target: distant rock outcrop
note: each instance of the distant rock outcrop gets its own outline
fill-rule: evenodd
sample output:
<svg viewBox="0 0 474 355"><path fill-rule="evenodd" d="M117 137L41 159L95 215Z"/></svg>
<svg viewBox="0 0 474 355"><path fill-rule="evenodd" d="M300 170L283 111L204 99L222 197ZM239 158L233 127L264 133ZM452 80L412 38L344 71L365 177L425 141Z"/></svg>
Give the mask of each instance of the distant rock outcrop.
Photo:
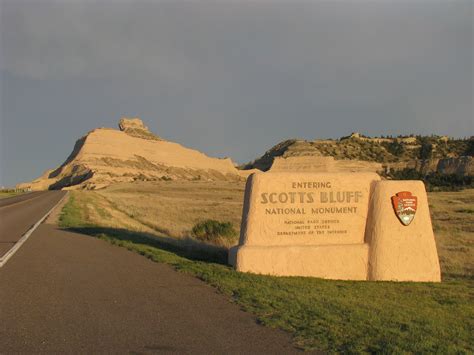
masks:
<svg viewBox="0 0 474 355"><path fill-rule="evenodd" d="M474 157L470 156L460 156L462 157L454 158L440 159L437 165L437 172L445 174L454 174L464 176L474 176Z"/></svg>
<svg viewBox="0 0 474 355"><path fill-rule="evenodd" d="M382 164L373 162L367 162L356 160L336 160L332 157L314 156L295 156L291 157L276 157L269 171L274 172L293 171L310 172L370 172L381 173L383 170Z"/></svg>
<svg viewBox="0 0 474 355"><path fill-rule="evenodd" d="M136 118L131 119L123 118L119 124L120 130L105 128L95 129L77 141L71 154L62 165L55 169L46 172L40 177L31 182L17 185L22 188L29 187L34 190L55 189L76 189L80 188L93 189L104 187L113 183L143 180L242 180L248 173L238 171L230 159L221 159L209 157L199 151L187 148L177 143L164 140L150 132L140 119Z"/></svg>
<svg viewBox="0 0 474 355"><path fill-rule="evenodd" d="M122 117L119 122L119 126L120 130L126 132L129 130L139 130L143 131L150 132L147 126L145 126L143 122L140 118L136 117L137 118L132 118Z"/></svg>
<svg viewBox="0 0 474 355"><path fill-rule="evenodd" d="M148 127L144 125L143 121L139 118L130 118L122 117L119 122L119 129L129 135L135 137L144 139L155 140L163 140L154 134L150 131L149 131Z"/></svg>
<svg viewBox="0 0 474 355"><path fill-rule="evenodd" d="M241 169L258 169L263 171L288 170L325 171L369 171L378 172L383 174L404 169L414 169L424 174L436 172L443 174L456 174L462 176L474 176L473 160L472 153L474 149L474 138L464 139L453 139L446 136L437 136L423 137L419 136L379 137L371 138L358 133L352 133L351 135L337 139L316 140L312 141L292 139L279 143L266 152L259 158L242 166Z"/></svg>

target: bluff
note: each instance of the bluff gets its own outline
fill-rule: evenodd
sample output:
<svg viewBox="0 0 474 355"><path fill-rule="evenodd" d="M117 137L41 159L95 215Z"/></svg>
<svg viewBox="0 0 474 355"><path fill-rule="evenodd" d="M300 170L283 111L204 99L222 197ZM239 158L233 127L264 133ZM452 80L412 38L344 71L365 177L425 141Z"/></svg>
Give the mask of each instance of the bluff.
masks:
<svg viewBox="0 0 474 355"><path fill-rule="evenodd" d="M239 171L229 158L222 159L209 157L199 151L187 148L177 143L165 140L154 134L147 128L139 118L122 118L119 123L119 130L108 128L98 128L91 131L77 141L72 152L63 164L55 169L46 171L42 176L28 183L19 184L17 188L30 188L34 190L59 189L92 189L101 188L113 183L143 180L242 180L248 173Z"/></svg>
<svg viewBox="0 0 474 355"><path fill-rule="evenodd" d="M349 136L338 139L312 140L291 139L278 143L255 160L241 166L241 169L258 169L264 171L300 170L313 171L371 171L384 174L405 169L413 169L423 174L435 173L444 174L455 174L459 176L474 176L474 137L466 139L456 139L443 136L432 136L426 137L418 136L380 137L370 138L358 133L354 133Z"/></svg>

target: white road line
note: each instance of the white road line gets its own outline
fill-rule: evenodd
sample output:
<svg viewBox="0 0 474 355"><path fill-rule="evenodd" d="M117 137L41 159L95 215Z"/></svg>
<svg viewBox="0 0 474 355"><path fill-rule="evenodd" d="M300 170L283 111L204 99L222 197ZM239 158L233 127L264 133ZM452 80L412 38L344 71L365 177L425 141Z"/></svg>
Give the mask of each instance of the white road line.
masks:
<svg viewBox="0 0 474 355"><path fill-rule="evenodd" d="M65 199L69 192L66 192L66 193L48 212L20 238L8 252L1 257L0 258L0 268L4 266L7 262L19 249L27 240L35 230L53 211L61 202Z"/></svg>

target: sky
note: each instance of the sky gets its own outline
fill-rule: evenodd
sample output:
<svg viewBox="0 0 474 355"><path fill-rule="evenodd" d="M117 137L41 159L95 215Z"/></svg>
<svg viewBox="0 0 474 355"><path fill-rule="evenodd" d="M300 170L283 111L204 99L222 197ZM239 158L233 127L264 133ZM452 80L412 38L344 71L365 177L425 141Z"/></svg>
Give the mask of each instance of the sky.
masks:
<svg viewBox="0 0 474 355"><path fill-rule="evenodd" d="M29 181L63 162L72 150L76 140L96 127L116 127L121 116L139 116L158 135L216 157L227 156L240 163L251 161L282 140L290 138L312 139L341 137L356 131L367 135L434 134L464 137L474 135L473 82L474 1L428 0L374 0L292 1L288 0L218 1L149 1L0 0L0 185L10 186L22 181Z"/></svg>

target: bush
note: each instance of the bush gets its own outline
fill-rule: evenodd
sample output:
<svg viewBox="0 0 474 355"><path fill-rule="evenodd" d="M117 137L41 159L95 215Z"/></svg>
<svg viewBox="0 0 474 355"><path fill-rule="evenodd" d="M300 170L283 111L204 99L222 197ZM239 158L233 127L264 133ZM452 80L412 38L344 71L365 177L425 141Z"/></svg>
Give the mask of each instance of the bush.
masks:
<svg viewBox="0 0 474 355"><path fill-rule="evenodd" d="M423 160L431 159L433 151L433 146L430 141L429 137L419 137L419 141L421 146L419 149L419 158Z"/></svg>
<svg viewBox="0 0 474 355"><path fill-rule="evenodd" d="M465 188L470 188L474 187L474 180L472 176L459 176L455 174L441 174L436 172L430 174L426 176L424 180L425 180L429 190L434 191L451 191L461 190Z"/></svg>
<svg viewBox="0 0 474 355"><path fill-rule="evenodd" d="M389 175L390 178L396 180L423 180L423 174L421 174L418 170L411 168L405 168L401 170L396 170L392 171Z"/></svg>
<svg viewBox="0 0 474 355"><path fill-rule="evenodd" d="M196 224L192 229L192 234L198 239L204 241L214 242L221 238L228 239L232 239L236 237L237 233L233 226L231 222L221 222L214 220L206 220Z"/></svg>
<svg viewBox="0 0 474 355"><path fill-rule="evenodd" d="M388 176L389 178L397 180L423 180L428 191L457 191L466 188L470 188L474 187L474 178L471 176L459 176L455 174L442 174L437 172L433 172L425 175L415 169L410 168L406 168L401 170L391 172Z"/></svg>
<svg viewBox="0 0 474 355"><path fill-rule="evenodd" d="M397 141L393 141L393 142L386 144L385 145L386 149L393 155L398 157L402 156L405 152L405 148L404 148L403 144Z"/></svg>
<svg viewBox="0 0 474 355"><path fill-rule="evenodd" d="M470 156L474 156L474 137L472 137L468 140L466 149L464 155Z"/></svg>

